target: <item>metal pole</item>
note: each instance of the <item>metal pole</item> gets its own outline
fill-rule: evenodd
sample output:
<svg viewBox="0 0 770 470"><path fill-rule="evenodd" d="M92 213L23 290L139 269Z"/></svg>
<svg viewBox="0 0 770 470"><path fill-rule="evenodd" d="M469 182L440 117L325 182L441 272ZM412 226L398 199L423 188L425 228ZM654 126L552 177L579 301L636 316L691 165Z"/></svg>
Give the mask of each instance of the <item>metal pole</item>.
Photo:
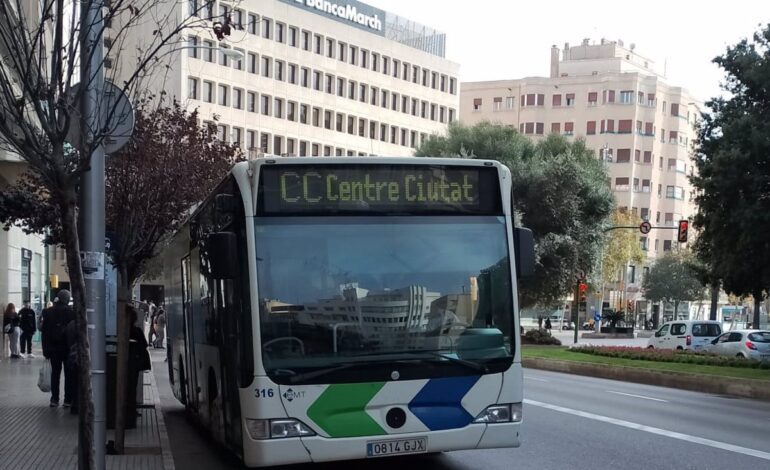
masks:
<svg viewBox="0 0 770 470"><path fill-rule="evenodd" d="M578 343L578 337L580 325L579 324L579 311L580 289L580 284L581 282L579 278L575 285L574 293L573 310L574 326L573 339L573 343L576 344Z"/></svg>
<svg viewBox="0 0 770 470"><path fill-rule="evenodd" d="M91 360L91 379L94 409L93 437L94 441L94 465L96 469L105 469L106 419L106 392L105 315L104 251L105 247L105 187L104 148L100 145L94 151L91 157L90 171L84 173L81 180L81 200L79 216L79 223L82 252L87 260L95 260L99 265L96 271L85 274L86 304ZM96 131L101 129L101 115L99 107L102 97L104 85L102 30L102 0L95 0L82 5L91 7L81 13L81 27L84 32L81 47L81 64L87 64L86 82L81 84L84 88L83 114L86 125L82 128L85 143L91 141ZM81 469L85 462L80 462Z"/></svg>

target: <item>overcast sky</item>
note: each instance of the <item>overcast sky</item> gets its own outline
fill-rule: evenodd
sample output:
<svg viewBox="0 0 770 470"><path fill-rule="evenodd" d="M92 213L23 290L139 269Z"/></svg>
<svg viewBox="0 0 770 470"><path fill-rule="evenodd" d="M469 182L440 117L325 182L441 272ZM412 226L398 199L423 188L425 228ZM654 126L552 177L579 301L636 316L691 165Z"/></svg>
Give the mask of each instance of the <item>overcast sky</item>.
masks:
<svg viewBox="0 0 770 470"><path fill-rule="evenodd" d="M770 9L767 0L731 0L727 2L712 2L705 0L647 0L643 2L623 2L604 0L569 1L561 0L520 1L504 0L362 0L367 3L443 31L447 33L447 58L461 64L460 79L466 81L518 78L529 76L545 76L549 74L550 48L553 44L563 49L565 41L577 46L586 37L598 43L602 37L613 40L622 39L627 47L632 43L636 44L636 52L656 62L662 71L665 62L668 82L687 88L699 99L705 100L720 93L719 86L723 73L710 61L725 50L726 46L752 35L759 25L770 22Z"/></svg>

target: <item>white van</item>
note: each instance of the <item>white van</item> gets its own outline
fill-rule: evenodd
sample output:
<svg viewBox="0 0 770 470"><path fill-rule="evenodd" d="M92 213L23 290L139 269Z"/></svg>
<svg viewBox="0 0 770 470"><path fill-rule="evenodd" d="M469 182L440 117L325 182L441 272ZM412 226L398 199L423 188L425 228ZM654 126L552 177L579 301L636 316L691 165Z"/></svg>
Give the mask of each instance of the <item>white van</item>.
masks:
<svg viewBox="0 0 770 470"><path fill-rule="evenodd" d="M698 321L692 320L684 321L680 320L667 322L649 339L647 348L668 349L684 349L701 350L706 348L717 337L722 333L722 328L720 323L716 321Z"/></svg>

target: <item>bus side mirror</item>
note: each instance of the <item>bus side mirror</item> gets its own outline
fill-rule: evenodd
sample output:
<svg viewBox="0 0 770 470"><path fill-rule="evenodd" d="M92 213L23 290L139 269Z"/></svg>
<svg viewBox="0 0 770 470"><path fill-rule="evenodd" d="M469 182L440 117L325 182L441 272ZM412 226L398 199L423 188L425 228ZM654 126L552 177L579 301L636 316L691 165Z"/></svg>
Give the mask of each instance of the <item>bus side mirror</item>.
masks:
<svg viewBox="0 0 770 470"><path fill-rule="evenodd" d="M234 279L237 275L239 267L237 248L237 241L235 233L231 232L216 232L208 234L207 247L211 276L216 279Z"/></svg>
<svg viewBox="0 0 770 470"><path fill-rule="evenodd" d="M515 265L516 267L517 279L524 279L532 277L535 271L535 250L533 233L530 229L521 227L515 227L513 235L514 237Z"/></svg>

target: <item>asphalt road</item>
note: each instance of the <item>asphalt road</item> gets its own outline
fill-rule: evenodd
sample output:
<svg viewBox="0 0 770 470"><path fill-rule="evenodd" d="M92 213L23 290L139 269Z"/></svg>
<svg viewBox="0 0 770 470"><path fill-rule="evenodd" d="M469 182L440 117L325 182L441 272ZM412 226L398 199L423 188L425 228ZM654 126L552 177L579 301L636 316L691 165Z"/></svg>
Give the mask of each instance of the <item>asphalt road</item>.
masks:
<svg viewBox="0 0 770 470"><path fill-rule="evenodd" d="M286 470L390 470L399 466L435 470L577 469L595 470L608 469L700 469L770 468L770 403L721 397L706 394L542 371L527 370L525 374L525 423L522 446L517 449L449 452L438 456L424 456L287 467ZM182 407L171 394L164 362L156 363L155 368L164 416L177 469L227 469L240 467L205 439L205 435L187 423ZM163 359L154 354L154 361Z"/></svg>

